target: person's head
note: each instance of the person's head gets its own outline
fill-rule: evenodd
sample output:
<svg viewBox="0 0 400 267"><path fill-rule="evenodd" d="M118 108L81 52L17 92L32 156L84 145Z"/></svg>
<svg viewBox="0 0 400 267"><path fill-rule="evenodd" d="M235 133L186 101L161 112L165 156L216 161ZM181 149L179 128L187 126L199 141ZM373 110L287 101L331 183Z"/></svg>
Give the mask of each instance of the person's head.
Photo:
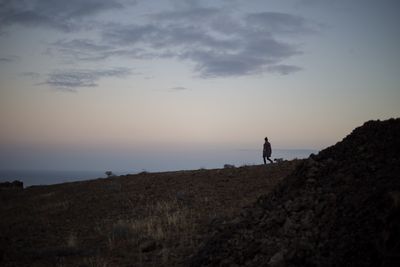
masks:
<svg viewBox="0 0 400 267"><path fill-rule="evenodd" d="M265 137L265 141L268 142L268 137Z"/></svg>

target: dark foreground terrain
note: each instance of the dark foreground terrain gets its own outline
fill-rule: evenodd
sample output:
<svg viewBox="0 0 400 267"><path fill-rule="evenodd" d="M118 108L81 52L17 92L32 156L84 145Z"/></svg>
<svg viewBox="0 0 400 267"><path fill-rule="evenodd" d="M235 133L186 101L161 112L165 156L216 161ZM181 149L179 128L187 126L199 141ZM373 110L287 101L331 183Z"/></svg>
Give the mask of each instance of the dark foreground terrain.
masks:
<svg viewBox="0 0 400 267"><path fill-rule="evenodd" d="M203 170L160 173L144 173L104 179L47 186L30 187L23 190L4 189L0 191L0 266L132 266L187 266L189 258L195 254L201 242L205 241L214 225L222 224L239 214L244 206L250 205L261 195L267 193L283 178L293 171L300 161L291 161L265 166L252 166L214 170Z"/></svg>
<svg viewBox="0 0 400 267"><path fill-rule="evenodd" d="M252 166L214 170L204 170L161 173L148 173L49 186L33 187L22 190L0 190L0 266L385 266L400 266L400 118L386 121L371 121L356 129L342 141L305 160L288 161L266 166Z"/></svg>
<svg viewBox="0 0 400 267"><path fill-rule="evenodd" d="M191 260L191 266L400 266L400 119L385 121L371 121L356 129L341 142L320 152L301 163L293 173L286 178L271 192L261 197L251 207L247 208L230 222L216 227L211 237Z"/></svg>

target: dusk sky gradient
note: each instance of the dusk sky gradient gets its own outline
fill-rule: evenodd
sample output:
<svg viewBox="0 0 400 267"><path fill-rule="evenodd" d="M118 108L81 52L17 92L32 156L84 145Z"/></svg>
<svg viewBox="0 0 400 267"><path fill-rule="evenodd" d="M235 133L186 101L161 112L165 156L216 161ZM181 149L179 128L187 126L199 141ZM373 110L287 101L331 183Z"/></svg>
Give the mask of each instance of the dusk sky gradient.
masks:
<svg viewBox="0 0 400 267"><path fill-rule="evenodd" d="M400 117L400 0L217 0L209 1L177 0L85 0L0 0L0 169L130 169L151 168L153 156L161 163L177 155L186 158L207 151L248 149L260 154L264 137L268 136L274 148L291 149L321 149L334 144L367 120Z"/></svg>

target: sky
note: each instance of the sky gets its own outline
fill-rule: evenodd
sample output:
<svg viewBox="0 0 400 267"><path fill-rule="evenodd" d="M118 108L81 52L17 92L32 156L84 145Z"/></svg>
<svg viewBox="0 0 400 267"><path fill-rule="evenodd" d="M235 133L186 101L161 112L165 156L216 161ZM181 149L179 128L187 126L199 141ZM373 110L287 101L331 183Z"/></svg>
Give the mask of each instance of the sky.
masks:
<svg viewBox="0 0 400 267"><path fill-rule="evenodd" d="M371 119L386 119L400 116L400 26L400 2L395 0L215 0L211 1L177 0L69 0L0 0L0 169L96 169L107 168L128 169L167 163L173 158L192 157L205 151L252 150L261 150L264 137L268 136L274 149L322 149L341 140L356 127Z"/></svg>

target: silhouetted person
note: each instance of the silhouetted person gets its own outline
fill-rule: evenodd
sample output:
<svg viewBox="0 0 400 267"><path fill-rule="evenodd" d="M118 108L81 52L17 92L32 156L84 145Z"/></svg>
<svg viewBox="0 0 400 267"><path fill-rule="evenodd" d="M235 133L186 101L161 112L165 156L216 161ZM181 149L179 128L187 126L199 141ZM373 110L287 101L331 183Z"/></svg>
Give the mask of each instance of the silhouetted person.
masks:
<svg viewBox="0 0 400 267"><path fill-rule="evenodd" d="M265 142L263 146L263 158L265 166L266 164L266 157L269 162L270 160L270 163L272 163L274 162L270 159L272 151L271 149L271 145L268 141L268 139L269 138L265 137Z"/></svg>

